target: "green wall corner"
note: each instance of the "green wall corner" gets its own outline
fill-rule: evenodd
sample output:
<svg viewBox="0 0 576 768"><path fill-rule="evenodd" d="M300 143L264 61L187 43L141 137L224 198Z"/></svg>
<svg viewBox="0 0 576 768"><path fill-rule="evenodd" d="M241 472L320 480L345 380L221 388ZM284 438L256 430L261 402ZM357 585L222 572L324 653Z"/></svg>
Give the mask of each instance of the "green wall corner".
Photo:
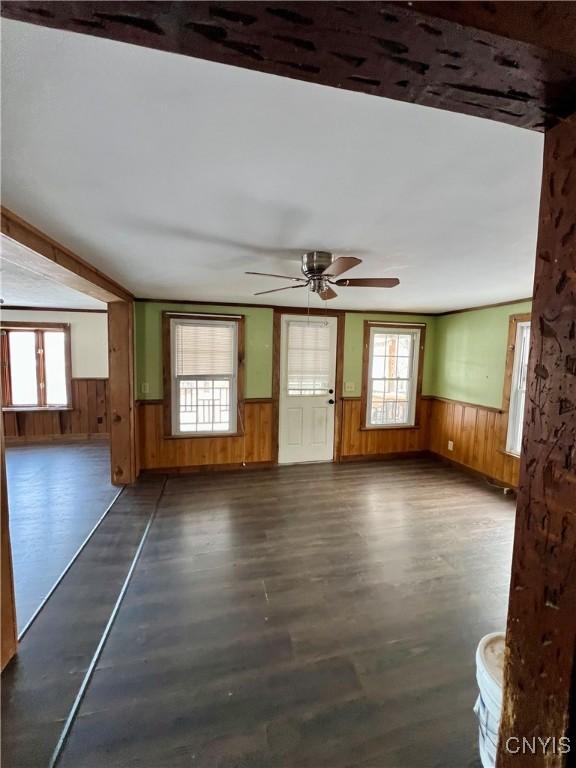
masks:
<svg viewBox="0 0 576 768"><path fill-rule="evenodd" d="M509 319L512 314L530 313L532 303L528 301L500 306L439 316L436 320L436 354L433 374L432 395L495 408L502 408L503 391L507 346Z"/></svg>
<svg viewBox="0 0 576 768"><path fill-rule="evenodd" d="M356 397L361 396L362 382L363 339L365 321L388 322L402 324L425 324L426 330L423 379L422 384L422 394L426 395L431 393L433 378L433 367L435 356L435 335L436 317L423 315L415 315L380 313L351 313L346 313L345 327L343 375L343 396Z"/></svg>

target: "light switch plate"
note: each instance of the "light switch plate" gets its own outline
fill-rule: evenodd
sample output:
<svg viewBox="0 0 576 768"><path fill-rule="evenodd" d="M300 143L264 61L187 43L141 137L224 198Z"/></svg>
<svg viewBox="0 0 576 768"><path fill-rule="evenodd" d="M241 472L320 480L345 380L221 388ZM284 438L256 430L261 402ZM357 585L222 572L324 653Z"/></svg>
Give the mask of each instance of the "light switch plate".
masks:
<svg viewBox="0 0 576 768"><path fill-rule="evenodd" d="M149 385L147 382L143 382L141 386L141 390L143 394L148 394L149 392Z"/></svg>
<svg viewBox="0 0 576 768"><path fill-rule="evenodd" d="M345 391L348 392L354 392L355 390L355 383L353 382L346 382L345 385Z"/></svg>
<svg viewBox="0 0 576 768"><path fill-rule="evenodd" d="M454 449L454 444L452 440L449 440L448 443L448 449L449 451L453 451Z"/></svg>

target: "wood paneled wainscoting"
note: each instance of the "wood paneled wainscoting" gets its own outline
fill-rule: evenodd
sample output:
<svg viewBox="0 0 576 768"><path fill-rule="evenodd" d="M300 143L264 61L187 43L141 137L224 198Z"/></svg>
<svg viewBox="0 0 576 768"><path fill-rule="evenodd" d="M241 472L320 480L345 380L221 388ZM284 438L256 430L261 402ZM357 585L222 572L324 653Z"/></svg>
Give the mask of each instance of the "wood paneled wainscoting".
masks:
<svg viewBox="0 0 576 768"><path fill-rule="evenodd" d="M471 469L505 486L518 487L520 462L519 458L505 452L508 417L507 411L449 400L435 398L430 401L429 450L434 453ZM448 441L453 441L453 451L448 450Z"/></svg>
<svg viewBox="0 0 576 768"><path fill-rule="evenodd" d="M421 397L418 426L409 428L367 429L362 426L360 397L342 399L341 446L339 461L344 462L394 457L430 452L475 471L503 485L518 487L519 459L505 452L507 413L493 408L430 397ZM239 436L169 437L164 433L162 400L139 401L137 405L138 453L139 470L161 470L184 471L240 468L244 462L251 466L276 464L274 399L246 399L244 405L244 434ZM448 451L448 440L454 443L454 451Z"/></svg>
<svg viewBox="0 0 576 768"><path fill-rule="evenodd" d="M138 461L140 470L169 469L173 471L183 470L227 468L241 467L244 462L250 465L268 465L276 462L273 447L273 399L245 399L244 404L244 427L243 434L237 436L171 437L165 435L163 420L163 400L139 401L137 409L137 421Z"/></svg>
<svg viewBox="0 0 576 768"><path fill-rule="evenodd" d="M342 433L340 457L340 461L350 461L371 458L375 459L427 451L429 447L428 440L429 413L431 406L431 401L425 398L420 399L419 410L416 427L403 428L363 428L362 410L363 406L361 398L344 398L342 413Z"/></svg>
<svg viewBox="0 0 576 768"><path fill-rule="evenodd" d="M6 440L7 444L21 442L37 442L58 440L106 438L109 434L108 391L108 378L72 378L72 408L63 410L7 410L2 413Z"/></svg>

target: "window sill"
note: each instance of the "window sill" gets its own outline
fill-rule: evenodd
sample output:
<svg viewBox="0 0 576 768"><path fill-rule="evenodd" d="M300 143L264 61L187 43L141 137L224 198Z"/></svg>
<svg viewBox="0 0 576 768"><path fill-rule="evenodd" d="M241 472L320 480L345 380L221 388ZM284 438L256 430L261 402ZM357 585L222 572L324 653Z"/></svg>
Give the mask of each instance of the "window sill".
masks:
<svg viewBox="0 0 576 768"><path fill-rule="evenodd" d="M50 412L73 411L73 406L6 406L1 408L3 412L21 412L25 413L30 412Z"/></svg>
<svg viewBox="0 0 576 768"><path fill-rule="evenodd" d="M396 430L400 429L405 430L419 430L421 425L400 424L402 425L379 425L371 426L363 425L360 427L360 431L373 431L392 430Z"/></svg>
<svg viewBox="0 0 576 768"><path fill-rule="evenodd" d="M519 453L515 453L511 451L506 450L502 450L500 451L503 455L520 460L521 456L521 454Z"/></svg>
<svg viewBox="0 0 576 768"><path fill-rule="evenodd" d="M228 438L232 438L245 437L243 432L226 433L222 432L207 432L205 433L173 434L166 434L162 437L169 440L190 439L199 439Z"/></svg>

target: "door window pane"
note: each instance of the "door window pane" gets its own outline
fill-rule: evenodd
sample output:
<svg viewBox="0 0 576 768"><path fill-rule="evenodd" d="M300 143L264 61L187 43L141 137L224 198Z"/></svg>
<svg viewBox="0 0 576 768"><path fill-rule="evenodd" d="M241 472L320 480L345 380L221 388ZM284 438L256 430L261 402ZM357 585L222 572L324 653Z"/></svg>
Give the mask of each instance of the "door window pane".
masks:
<svg viewBox="0 0 576 768"><path fill-rule="evenodd" d="M287 349L287 391L289 396L299 396L322 395L327 394L331 384L330 341L330 328L327 322L305 321L289 321L288 326Z"/></svg>
<svg viewBox="0 0 576 768"><path fill-rule="evenodd" d="M38 405L38 400L36 354L36 339L34 331L13 331L9 333L10 353L10 364L12 399L12 405L19 406Z"/></svg>

